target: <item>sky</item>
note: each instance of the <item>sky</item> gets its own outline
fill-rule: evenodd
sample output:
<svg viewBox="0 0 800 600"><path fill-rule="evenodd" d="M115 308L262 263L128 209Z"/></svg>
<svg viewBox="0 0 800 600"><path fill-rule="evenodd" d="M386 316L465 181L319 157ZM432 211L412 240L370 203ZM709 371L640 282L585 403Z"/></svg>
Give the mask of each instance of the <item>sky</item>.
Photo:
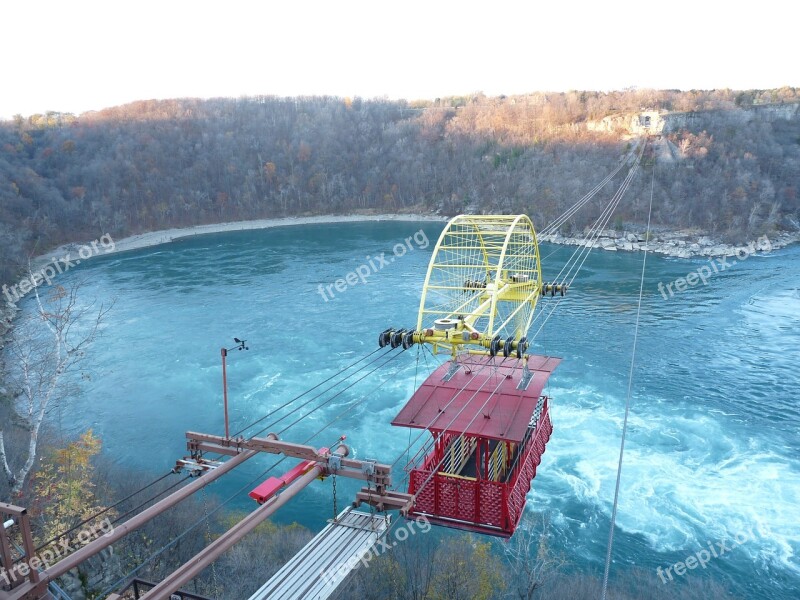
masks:
<svg viewBox="0 0 800 600"><path fill-rule="evenodd" d="M800 87L800 67L797 63L796 30L800 9L790 0L761 0L736 6L708 0L638 1L529 0L525 1L362 0L251 0L158 0L7 0L0 5L0 119L52 110L76 113L152 98L323 95L420 99L482 92L491 95L578 89L608 91L632 87L684 89Z"/></svg>

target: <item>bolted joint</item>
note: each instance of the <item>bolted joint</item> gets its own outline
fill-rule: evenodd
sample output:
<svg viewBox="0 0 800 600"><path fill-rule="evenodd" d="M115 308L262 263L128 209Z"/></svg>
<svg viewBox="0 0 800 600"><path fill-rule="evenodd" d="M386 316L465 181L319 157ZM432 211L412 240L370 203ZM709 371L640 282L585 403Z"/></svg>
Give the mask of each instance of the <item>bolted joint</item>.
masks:
<svg viewBox="0 0 800 600"><path fill-rule="evenodd" d="M329 473L335 473L342 469L342 463L341 456L337 454L330 454L327 459L327 469Z"/></svg>

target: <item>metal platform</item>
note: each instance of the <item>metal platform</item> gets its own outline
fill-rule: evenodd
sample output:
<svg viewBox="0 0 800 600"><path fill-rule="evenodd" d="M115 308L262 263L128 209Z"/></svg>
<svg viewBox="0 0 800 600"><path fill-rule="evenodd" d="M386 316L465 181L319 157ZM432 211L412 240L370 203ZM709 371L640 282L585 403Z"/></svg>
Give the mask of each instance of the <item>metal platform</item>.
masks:
<svg viewBox="0 0 800 600"><path fill-rule="evenodd" d="M285 600L324 600L330 597L338 587L372 549L376 542L387 532L389 521L387 516L379 514L373 515L348 508L340 513L335 522L331 522L318 534L248 600L280 599Z"/></svg>

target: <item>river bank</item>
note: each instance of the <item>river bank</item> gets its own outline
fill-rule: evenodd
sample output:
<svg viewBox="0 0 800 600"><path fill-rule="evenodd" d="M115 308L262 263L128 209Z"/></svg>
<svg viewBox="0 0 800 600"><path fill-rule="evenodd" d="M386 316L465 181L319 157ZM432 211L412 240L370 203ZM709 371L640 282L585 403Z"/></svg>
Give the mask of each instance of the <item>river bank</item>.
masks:
<svg viewBox="0 0 800 600"><path fill-rule="evenodd" d="M293 217L229 222L181 228L173 228L142 233L114 240L108 233L93 241L67 243L30 260L30 273L39 273L50 265L57 268L57 273L77 265L83 260L89 260L94 257L136 250L170 243L185 238L216 233L268 229L278 227L379 221L405 221L412 222L447 221L446 217L430 213L418 213L400 214L384 214L328 215ZM4 346L18 310L17 303L32 291L32 285L20 285L24 279L5 286L0 294L0 350Z"/></svg>
<svg viewBox="0 0 800 600"><path fill-rule="evenodd" d="M800 233L783 233L773 236L763 236L744 245L728 244L703 233L693 230L661 231L651 231L648 241L644 232L609 230L601 231L591 244L591 247L609 251L647 251L677 258L740 256L760 252L769 252L800 241ZM563 245L583 246L587 243L584 237L572 237L555 234L539 236L539 241Z"/></svg>
<svg viewBox="0 0 800 600"><path fill-rule="evenodd" d="M113 246L99 250L101 255L135 250L169 243L184 238L216 233L268 229L276 227L379 221L445 221L446 217L430 214L380 214L378 215L330 215L251 220L220 223L181 228L174 228L142 233L113 241ZM82 244L68 243L36 258L31 262L34 269L51 261L53 257L58 257L70 252L76 252Z"/></svg>
<svg viewBox="0 0 800 600"><path fill-rule="evenodd" d="M95 256L130 251L166 244L189 237L225 232L267 229L277 227L378 221L446 221L447 217L430 213L410 213L406 214L374 214L305 216L230 222L160 230L138 234L115 240L107 235L94 242L64 244L31 260L31 272L37 273L49 265L55 265L69 255L76 265ZM772 237L763 237L744 245L727 244L698 230L652 231L648 242L643 231L622 231L606 229L592 243L592 247L608 251L640 251L646 248L650 252L678 258L734 256L775 250L800 241L800 233L782 233ZM16 313L18 301L32 291L14 294L10 290L4 286L0 302L0 350L4 346L5 338L10 330ZM584 237L572 237L555 234L539 236L539 242L578 246L586 244Z"/></svg>

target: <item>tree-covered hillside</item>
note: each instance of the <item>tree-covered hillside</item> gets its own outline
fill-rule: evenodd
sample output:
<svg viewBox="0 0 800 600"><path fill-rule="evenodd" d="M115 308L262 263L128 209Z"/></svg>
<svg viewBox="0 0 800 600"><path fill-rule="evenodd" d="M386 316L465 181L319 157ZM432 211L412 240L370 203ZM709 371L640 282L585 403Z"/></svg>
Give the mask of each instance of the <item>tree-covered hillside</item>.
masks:
<svg viewBox="0 0 800 600"><path fill-rule="evenodd" d="M0 281L10 280L29 257L66 241L94 238L107 232L117 237L154 229L243 219L370 210L378 212L437 210L447 215L467 211L528 212L538 227L547 224L612 170L631 145L626 131L591 132L586 124L609 115L628 115L643 110L679 111L697 116L651 140L647 164L656 164L654 223L667 227L694 226L738 242L777 228L792 228L800 219L800 122L796 110L792 118L742 118L762 105L798 102L798 90L786 88L761 92L632 91L611 93L577 92L492 98L481 95L424 102L327 98L275 98L145 101L78 116L50 113L0 123ZM648 176L640 176L619 209L618 220L642 222L650 186ZM595 216L613 191L610 187L571 226L581 227Z"/></svg>

